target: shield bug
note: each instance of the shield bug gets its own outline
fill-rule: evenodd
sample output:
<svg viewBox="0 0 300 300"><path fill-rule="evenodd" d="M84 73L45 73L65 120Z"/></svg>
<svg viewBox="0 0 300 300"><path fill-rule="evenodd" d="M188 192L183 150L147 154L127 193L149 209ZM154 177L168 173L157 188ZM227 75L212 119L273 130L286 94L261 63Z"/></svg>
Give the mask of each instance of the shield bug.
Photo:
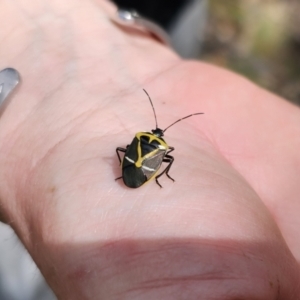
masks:
<svg viewBox="0 0 300 300"><path fill-rule="evenodd" d="M117 155L122 168L122 176L115 179L117 180L122 178L126 186L132 188L137 188L154 178L159 186L162 187L157 179L165 173L170 180L175 181L169 174L170 169L174 161L174 157L169 154L176 149L168 145L163 138L165 131L180 121L195 115L199 115L204 113L195 113L179 119L167 127L163 130L158 127L156 113L149 94L144 89L144 91L148 97L152 107L157 127L149 132L138 132L131 143L125 147L127 148L117 147L116 150ZM162 163L167 163L166 168L161 173L157 175L158 172ZM121 161L120 152L126 153Z"/></svg>

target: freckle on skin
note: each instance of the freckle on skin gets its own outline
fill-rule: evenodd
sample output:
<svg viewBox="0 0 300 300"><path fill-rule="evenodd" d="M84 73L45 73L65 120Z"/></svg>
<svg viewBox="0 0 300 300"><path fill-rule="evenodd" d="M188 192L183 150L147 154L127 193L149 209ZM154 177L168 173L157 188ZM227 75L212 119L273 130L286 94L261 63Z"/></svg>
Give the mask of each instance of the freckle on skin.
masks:
<svg viewBox="0 0 300 300"><path fill-rule="evenodd" d="M49 192L52 194L54 194L56 190L56 188L57 187L53 186L49 188Z"/></svg>

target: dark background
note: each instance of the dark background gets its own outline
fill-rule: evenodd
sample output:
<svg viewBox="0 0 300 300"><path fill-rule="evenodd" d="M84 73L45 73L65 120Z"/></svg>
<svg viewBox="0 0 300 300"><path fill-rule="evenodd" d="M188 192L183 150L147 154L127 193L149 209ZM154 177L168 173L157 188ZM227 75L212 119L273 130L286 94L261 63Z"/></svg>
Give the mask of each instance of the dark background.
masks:
<svg viewBox="0 0 300 300"><path fill-rule="evenodd" d="M167 28L174 18L183 8L186 4L187 6L190 1L188 0L113 0L118 6L120 8L132 9L133 8L143 15L155 21L159 24L165 28Z"/></svg>

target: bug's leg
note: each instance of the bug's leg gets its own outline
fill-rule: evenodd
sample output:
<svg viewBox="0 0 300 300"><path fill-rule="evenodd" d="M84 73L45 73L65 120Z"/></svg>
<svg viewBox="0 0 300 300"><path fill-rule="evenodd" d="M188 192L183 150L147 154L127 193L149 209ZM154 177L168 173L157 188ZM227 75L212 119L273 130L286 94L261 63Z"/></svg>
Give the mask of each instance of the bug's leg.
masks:
<svg viewBox="0 0 300 300"><path fill-rule="evenodd" d="M173 181L174 182L176 181L169 175L169 171L174 161L174 157L168 154L175 150L175 148L173 147L169 147L169 150L165 156L163 160L163 162L166 162L170 164L165 168L163 172L156 177L160 177L162 174L166 173L167 177Z"/></svg>
<svg viewBox="0 0 300 300"><path fill-rule="evenodd" d="M121 152L125 153L128 147L129 147L127 144L126 148L118 147L117 146L116 151L120 164L121 164L121 158L119 152Z"/></svg>
<svg viewBox="0 0 300 300"><path fill-rule="evenodd" d="M171 156L167 154L167 156L166 154L163 160L163 162L165 162L169 163L167 167L158 175L155 178L157 184L161 187L163 187L159 184L158 179L158 178L162 176L165 172L167 176L167 177L173 181L173 182L175 181L168 173L174 161L174 157ZM174 148L170 151L168 152L170 152L174 150Z"/></svg>
<svg viewBox="0 0 300 300"><path fill-rule="evenodd" d="M164 159L163 158L163 162L167 162L169 163L165 170L164 171L169 179L170 179L174 182L176 181L169 175L169 171L174 161L174 157L169 155L166 155ZM173 148L172 152L174 150Z"/></svg>
<svg viewBox="0 0 300 300"><path fill-rule="evenodd" d="M157 178L158 176L155 177L156 182L160 187L161 188L162 188L161 184L158 182Z"/></svg>
<svg viewBox="0 0 300 300"><path fill-rule="evenodd" d="M126 147L127 148L118 147L116 148L116 152L121 166L121 158L119 152L121 152L125 153L127 149L129 146L128 144ZM122 178L122 176L117 178L114 180L116 181Z"/></svg>
<svg viewBox="0 0 300 300"><path fill-rule="evenodd" d="M173 151L175 150L175 148L170 146L169 145L169 149L166 154L168 155L169 154Z"/></svg>

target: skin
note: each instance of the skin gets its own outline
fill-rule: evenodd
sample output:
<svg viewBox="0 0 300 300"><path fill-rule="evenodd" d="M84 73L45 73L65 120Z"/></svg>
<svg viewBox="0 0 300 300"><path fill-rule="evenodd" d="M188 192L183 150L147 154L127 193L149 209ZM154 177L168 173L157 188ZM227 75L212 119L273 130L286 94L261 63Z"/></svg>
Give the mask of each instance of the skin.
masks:
<svg viewBox="0 0 300 300"><path fill-rule="evenodd" d="M0 207L2 220L12 226L30 253L59 299L300 299L299 284L300 239L299 235L300 187L298 183L300 168L300 109L256 86L240 76L201 62L185 61L146 34L122 29L111 22L108 17L115 8L107 2L99 0L38 0L0 1L0 16L3 26L0 31L0 70L10 65L21 72L23 81L0 119ZM152 109L142 89L146 89L152 98L158 117L159 126L163 129L177 119L194 112L206 113L187 119L167 130L165 138L168 144L175 147L174 155L175 161L170 171L175 183L164 176L160 179L162 190L152 181L138 189L129 189L120 181L113 180L121 174L115 151L117 146L125 147L133 139L135 132L154 129Z"/></svg>

